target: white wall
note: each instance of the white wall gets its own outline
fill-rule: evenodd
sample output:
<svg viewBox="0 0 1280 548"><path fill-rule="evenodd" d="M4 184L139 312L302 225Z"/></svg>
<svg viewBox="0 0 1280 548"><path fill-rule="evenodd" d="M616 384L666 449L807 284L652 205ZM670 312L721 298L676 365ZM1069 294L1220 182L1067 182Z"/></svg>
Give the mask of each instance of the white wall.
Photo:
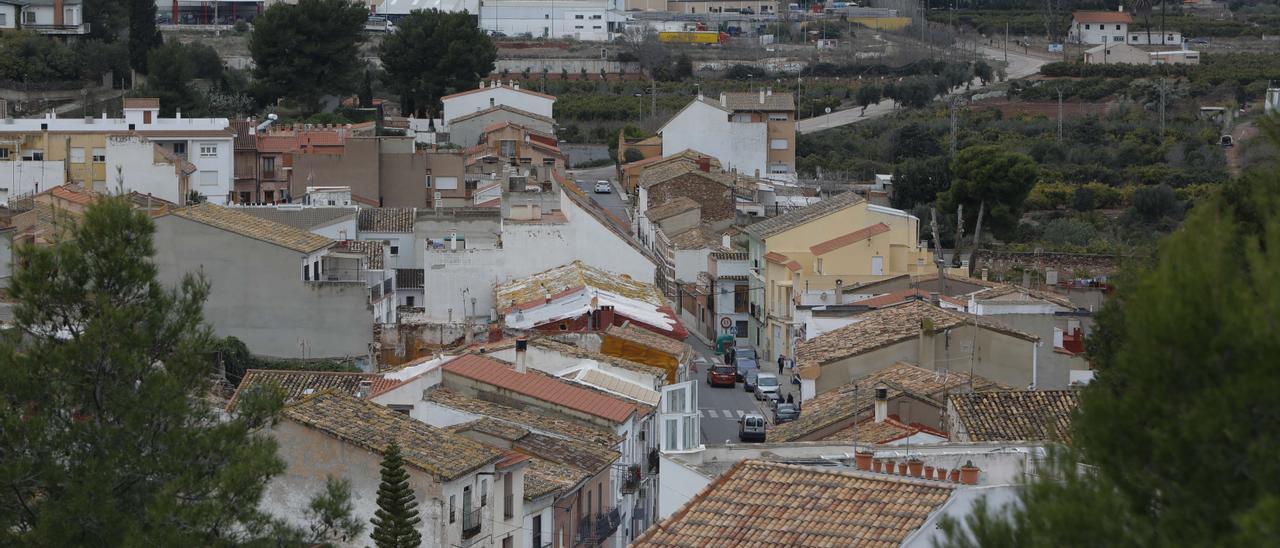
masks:
<svg viewBox="0 0 1280 548"><path fill-rule="evenodd" d="M422 264L415 259L417 245L414 233L410 232L404 233L378 232L360 232L357 239L367 241L378 241L387 242L384 248L389 255L391 246L396 246L398 254L394 256L388 256L386 264L387 268L420 268Z"/></svg>
<svg viewBox="0 0 1280 548"><path fill-rule="evenodd" d="M324 225L318 226L310 228L310 232L337 240L343 240L352 239L357 235L358 227L356 216L354 214Z"/></svg>
<svg viewBox="0 0 1280 548"><path fill-rule="evenodd" d="M655 523L667 518L687 503L698 493L711 482L713 478L707 478L691 468L687 467L680 461L672 459L667 454L661 453L659 468L658 507Z"/></svg>
<svg viewBox="0 0 1280 548"><path fill-rule="evenodd" d="M606 362L566 355L531 344L526 353L526 367L559 376L561 372L571 368L586 366L594 367L610 374L648 387L655 388L660 385L660 381L654 376L615 366ZM516 351L513 347L489 353L495 358L514 363L516 358Z"/></svg>
<svg viewBox="0 0 1280 548"><path fill-rule="evenodd" d="M701 101L694 101L661 129L663 140L663 156L669 156L687 149L695 150L715 157L726 171L737 171L746 175L767 175L767 126L766 122L750 123L729 121L730 113ZM718 99L708 97L713 102Z"/></svg>
<svg viewBox="0 0 1280 548"><path fill-rule="evenodd" d="M7 189L7 197L12 197L27 193L42 192L51 188L65 183L65 171L63 161L22 161L17 157L8 162L0 162L0 189Z"/></svg>
<svg viewBox="0 0 1280 548"><path fill-rule="evenodd" d="M708 249L696 249L692 250L675 250L675 274L677 280L688 282L693 282L697 280L699 273L706 270L707 260L710 250Z"/></svg>
<svg viewBox="0 0 1280 548"><path fill-rule="evenodd" d="M176 166L165 161L157 162L154 142L135 136L112 136L107 139L106 156L107 163L105 189L114 192L117 188L117 173L120 173L125 192L135 191L175 203L183 203L185 197L181 195Z"/></svg>
<svg viewBox="0 0 1280 548"><path fill-rule="evenodd" d="M16 23L18 20L18 11L16 6L8 4L0 4L0 28L7 29L11 29L16 28ZM1 115L5 113L0 113Z"/></svg>
<svg viewBox="0 0 1280 548"><path fill-rule="evenodd" d="M1128 35L1128 25L1124 23L1077 23L1073 21L1070 35L1079 43L1088 44L1116 44L1125 43Z"/></svg>
<svg viewBox="0 0 1280 548"><path fill-rule="evenodd" d="M627 19L620 12L624 9L618 0L490 0L480 7L480 28L490 32L499 31L511 36L529 32L534 37L557 38L567 36L578 40L591 41L607 41L621 33L621 23ZM615 22L615 32L609 33L609 24Z"/></svg>
<svg viewBox="0 0 1280 548"><path fill-rule="evenodd" d="M533 502L525 501L524 532L524 545L533 548L540 548L545 545L552 543L555 529L554 518L554 510L551 505L554 502L551 497L543 497L542 500ZM532 539L533 529L533 519L534 515L541 516L541 536L537 539Z"/></svg>
<svg viewBox="0 0 1280 548"><path fill-rule="evenodd" d="M443 108L443 118L446 124L455 118L490 108L494 106L503 105L546 117L552 117L554 99L505 86L485 88L481 91L476 91L442 100ZM492 85L492 83L482 83L482 85Z"/></svg>

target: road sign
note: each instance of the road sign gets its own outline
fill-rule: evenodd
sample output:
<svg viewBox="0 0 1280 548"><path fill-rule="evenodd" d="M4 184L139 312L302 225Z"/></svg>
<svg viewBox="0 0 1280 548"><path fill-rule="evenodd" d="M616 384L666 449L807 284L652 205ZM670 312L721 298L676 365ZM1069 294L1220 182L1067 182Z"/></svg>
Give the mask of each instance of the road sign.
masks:
<svg viewBox="0 0 1280 548"><path fill-rule="evenodd" d="M727 329L731 327L733 323L731 318L727 316L721 318L720 324L722 328Z"/></svg>

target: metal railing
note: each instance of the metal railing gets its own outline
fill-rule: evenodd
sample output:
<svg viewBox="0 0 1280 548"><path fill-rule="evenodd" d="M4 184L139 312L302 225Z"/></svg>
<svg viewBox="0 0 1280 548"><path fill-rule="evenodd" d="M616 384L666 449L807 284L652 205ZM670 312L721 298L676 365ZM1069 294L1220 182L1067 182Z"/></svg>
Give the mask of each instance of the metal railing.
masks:
<svg viewBox="0 0 1280 548"><path fill-rule="evenodd" d="M481 532L482 527L481 512L480 508L468 512L464 511L462 515L462 538L465 539L473 537Z"/></svg>
<svg viewBox="0 0 1280 548"><path fill-rule="evenodd" d="M620 510L616 507L610 507L599 514L583 516L579 519L575 544L579 546L592 546L600 544L614 534L621 522Z"/></svg>
<svg viewBox="0 0 1280 548"><path fill-rule="evenodd" d="M77 25L36 24L21 24L22 29L30 30L44 34L88 34L91 28L89 22Z"/></svg>
<svg viewBox="0 0 1280 548"><path fill-rule="evenodd" d="M641 470L639 465L631 465L626 470L619 489L622 494L630 494L636 492L640 482L641 476Z"/></svg>
<svg viewBox="0 0 1280 548"><path fill-rule="evenodd" d="M514 517L514 498L512 494L504 494L504 509L503 513L504 519L510 519Z"/></svg>

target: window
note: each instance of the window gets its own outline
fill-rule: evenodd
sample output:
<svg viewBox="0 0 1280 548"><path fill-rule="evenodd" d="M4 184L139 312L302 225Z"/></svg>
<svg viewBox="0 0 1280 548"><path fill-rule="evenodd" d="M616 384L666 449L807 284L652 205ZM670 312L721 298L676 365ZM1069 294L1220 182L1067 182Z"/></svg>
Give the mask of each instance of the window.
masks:
<svg viewBox="0 0 1280 548"><path fill-rule="evenodd" d="M735 333L738 338L745 338L748 333L748 322L744 320L742 321L737 321L735 327L736 333Z"/></svg>
<svg viewBox="0 0 1280 548"><path fill-rule="evenodd" d="M502 540L502 548L512 548L513 546L513 541L512 537L507 537Z"/></svg>
<svg viewBox="0 0 1280 548"><path fill-rule="evenodd" d="M499 152L501 156L507 157L514 156L515 152L515 140L499 140Z"/></svg>
<svg viewBox="0 0 1280 548"><path fill-rule="evenodd" d="M1113 37L1113 42L1118 42L1123 41L1123 36L1120 36L1118 35Z"/></svg>
<svg viewBox="0 0 1280 548"><path fill-rule="evenodd" d="M37 23L36 14L34 11L25 11L22 15L24 25L33 25Z"/></svg>
<svg viewBox="0 0 1280 548"><path fill-rule="evenodd" d="M406 416L410 414L413 408L413 405L395 404L391 404L387 406L391 410Z"/></svg>
<svg viewBox="0 0 1280 548"><path fill-rule="evenodd" d="M6 148L0 148L0 160L9 160L11 154L10 149Z"/></svg>
<svg viewBox="0 0 1280 548"><path fill-rule="evenodd" d="M449 500L449 523L454 523L456 520L456 495L450 495Z"/></svg>
<svg viewBox="0 0 1280 548"><path fill-rule="evenodd" d="M273 156L269 157L264 157L262 160L262 171L267 174L274 174L275 170L275 165L276 158ZM203 156L203 150L202 153Z"/></svg>
<svg viewBox="0 0 1280 548"><path fill-rule="evenodd" d="M1085 24L1084 27L1086 30L1090 30L1091 27L1090 24Z"/></svg>
<svg viewBox="0 0 1280 548"><path fill-rule="evenodd" d="M476 190L478 185L478 180L468 180L464 182L466 190Z"/></svg>
<svg viewBox="0 0 1280 548"><path fill-rule="evenodd" d="M602 15L600 15L596 14L598 15L593 15L592 14L591 19L596 20L602 19Z"/></svg>
<svg viewBox="0 0 1280 548"><path fill-rule="evenodd" d="M309 265L305 264L304 263L303 268L304 281L310 281L311 279L310 274L310 270Z"/></svg>
<svg viewBox="0 0 1280 548"><path fill-rule="evenodd" d="M592 29L598 30L602 28L600 25L593 25Z"/></svg>
<svg viewBox="0 0 1280 548"><path fill-rule="evenodd" d="M432 186L432 176L428 174L425 178L425 188L431 188Z"/></svg>
<svg viewBox="0 0 1280 548"><path fill-rule="evenodd" d="M820 257L816 259L815 272L821 276L823 269L823 258Z"/></svg>
<svg viewBox="0 0 1280 548"><path fill-rule="evenodd" d="M784 138L782 139L770 139L770 150L786 150L789 146L788 140Z"/></svg>
<svg viewBox="0 0 1280 548"><path fill-rule="evenodd" d="M187 144L183 142L175 142L172 146L174 154L186 156L187 151Z"/></svg>
<svg viewBox="0 0 1280 548"><path fill-rule="evenodd" d="M1117 24L1116 26L1115 24L1115 30L1121 30L1121 25Z"/></svg>
<svg viewBox="0 0 1280 548"><path fill-rule="evenodd" d="M199 147L200 157L207 158L217 157L218 153L218 148L216 144L201 144Z"/></svg>
<svg viewBox="0 0 1280 548"><path fill-rule="evenodd" d="M593 498L592 497L593 493L588 490L587 493L586 506L582 513L585 514L590 514L591 512Z"/></svg>
<svg viewBox="0 0 1280 548"><path fill-rule="evenodd" d="M575 25L574 29L578 29L580 30L584 28L584 26L582 25Z"/></svg>
<svg viewBox="0 0 1280 548"><path fill-rule="evenodd" d="M458 177L447 177L441 176L436 178L435 182L437 190L458 190Z"/></svg>
<svg viewBox="0 0 1280 548"><path fill-rule="evenodd" d="M767 116L769 121L786 121L790 119L788 115L784 113L771 113Z"/></svg>
<svg viewBox="0 0 1280 548"><path fill-rule="evenodd" d="M92 159L93 163L105 163L105 149L101 148L92 148Z"/></svg>
<svg viewBox="0 0 1280 548"><path fill-rule="evenodd" d="M398 252L399 250L398 246L393 245L388 247L390 251L389 251L391 256L398 256Z"/></svg>
<svg viewBox="0 0 1280 548"><path fill-rule="evenodd" d="M531 536L532 543L530 544L535 548L540 548L542 545L542 515L536 515L532 517Z"/></svg>
<svg viewBox="0 0 1280 548"><path fill-rule="evenodd" d="M44 151L28 151L23 154L23 161L44 161Z"/></svg>
<svg viewBox="0 0 1280 548"><path fill-rule="evenodd" d="M211 170L204 170L199 172L199 186L214 186L218 185L219 179L219 175L217 171Z"/></svg>
<svg viewBox="0 0 1280 548"><path fill-rule="evenodd" d="M584 15L582 15L578 14L580 15L575 15L575 17L574 18L579 20L584 19Z"/></svg>
<svg viewBox="0 0 1280 548"><path fill-rule="evenodd" d="M734 290L734 313L743 313L747 312L749 297L748 288L744 286L736 286Z"/></svg>
<svg viewBox="0 0 1280 548"><path fill-rule="evenodd" d="M558 326L560 331L566 331L568 330L568 326L567 322L561 321Z"/></svg>
<svg viewBox="0 0 1280 548"><path fill-rule="evenodd" d="M415 297L413 296L406 296L406 306L409 307L414 307L415 305Z"/></svg>
<svg viewBox="0 0 1280 548"><path fill-rule="evenodd" d="M739 113L732 116L732 121L734 122L745 123L752 122L752 115L748 113Z"/></svg>
<svg viewBox="0 0 1280 548"><path fill-rule="evenodd" d="M8 26L7 19L7 14L5 13L0 13L0 26Z"/></svg>
<svg viewBox="0 0 1280 548"><path fill-rule="evenodd" d="M70 148L70 162L75 163L85 163L85 148Z"/></svg>
<svg viewBox="0 0 1280 548"><path fill-rule="evenodd" d="M771 164L769 167L769 172L777 174L789 173L791 171L786 164Z"/></svg>
<svg viewBox="0 0 1280 548"><path fill-rule="evenodd" d="M482 507L487 505L487 479L482 479L481 481L480 500L480 504Z"/></svg>

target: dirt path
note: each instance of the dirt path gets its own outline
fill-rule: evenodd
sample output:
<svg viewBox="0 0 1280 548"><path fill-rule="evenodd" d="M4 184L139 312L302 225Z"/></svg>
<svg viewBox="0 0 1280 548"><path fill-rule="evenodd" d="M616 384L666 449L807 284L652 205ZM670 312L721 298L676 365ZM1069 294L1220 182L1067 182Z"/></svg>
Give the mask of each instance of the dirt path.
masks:
<svg viewBox="0 0 1280 548"><path fill-rule="evenodd" d="M1234 146L1227 148L1225 152L1229 172L1234 177L1238 177L1242 171L1242 151L1244 143L1258 134L1258 129L1254 126L1252 122L1243 122L1234 127L1231 133Z"/></svg>

